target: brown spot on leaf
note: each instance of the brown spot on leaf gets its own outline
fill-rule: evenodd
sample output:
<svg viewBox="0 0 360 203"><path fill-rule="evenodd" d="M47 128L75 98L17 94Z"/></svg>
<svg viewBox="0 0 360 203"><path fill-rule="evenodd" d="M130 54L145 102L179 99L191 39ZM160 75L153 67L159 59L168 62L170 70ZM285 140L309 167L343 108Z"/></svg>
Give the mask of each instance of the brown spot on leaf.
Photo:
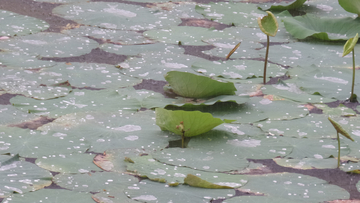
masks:
<svg viewBox="0 0 360 203"><path fill-rule="evenodd" d="M12 127L19 127L19 128L35 130L39 127L46 124L51 122L55 120L54 118L51 118L44 116L37 118L33 120L32 120L17 124L11 124L7 126Z"/></svg>
<svg viewBox="0 0 360 203"><path fill-rule="evenodd" d="M178 25L181 26L188 26L199 27L210 28L214 28L218 30L221 30L232 26L228 25L222 24L205 19L186 18L182 18L182 23Z"/></svg>

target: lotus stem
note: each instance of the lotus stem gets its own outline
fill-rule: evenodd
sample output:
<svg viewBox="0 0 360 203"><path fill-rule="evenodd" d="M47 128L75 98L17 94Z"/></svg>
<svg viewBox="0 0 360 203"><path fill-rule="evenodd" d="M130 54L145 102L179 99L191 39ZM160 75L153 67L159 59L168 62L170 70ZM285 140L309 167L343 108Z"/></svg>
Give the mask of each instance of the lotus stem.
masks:
<svg viewBox="0 0 360 203"><path fill-rule="evenodd" d="M268 57L269 47L270 39L268 34L267 37L267 45L265 58L264 71L263 79L263 83L266 84L266 73L267 63Z"/></svg>
<svg viewBox="0 0 360 203"><path fill-rule="evenodd" d="M355 58L354 49L352 50L353 66L352 85L350 100L350 102L356 102L356 99L354 93L355 77Z"/></svg>
<svg viewBox="0 0 360 203"><path fill-rule="evenodd" d="M337 136L338 146L338 159L337 168L341 167L340 166L340 143L339 132L337 132Z"/></svg>
<svg viewBox="0 0 360 203"><path fill-rule="evenodd" d="M183 130L182 134L181 138L182 136L182 143L181 148L185 148L185 140L184 142L185 138L185 134L184 136L185 132Z"/></svg>

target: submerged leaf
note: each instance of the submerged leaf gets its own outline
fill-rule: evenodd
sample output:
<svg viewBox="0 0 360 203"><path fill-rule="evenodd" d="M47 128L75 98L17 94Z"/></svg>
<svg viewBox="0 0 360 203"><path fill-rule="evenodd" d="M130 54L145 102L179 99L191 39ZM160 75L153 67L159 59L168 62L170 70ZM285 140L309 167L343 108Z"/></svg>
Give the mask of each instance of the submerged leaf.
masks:
<svg viewBox="0 0 360 203"><path fill-rule="evenodd" d="M220 119L215 118L209 113L203 113L199 111L184 111L180 110L176 111L167 110L162 108L156 108L156 123L161 129L165 129L179 135L182 135L182 132L185 131L185 137L190 137L199 135L206 132L219 125L225 122ZM183 129L179 129L180 123L182 127L183 125Z"/></svg>
<svg viewBox="0 0 360 203"><path fill-rule="evenodd" d="M353 51L354 48L357 42L359 37L358 38L358 33L356 33L355 37L349 39L345 44L343 49L344 49L342 57L346 56L347 55L352 51Z"/></svg>
<svg viewBox="0 0 360 203"><path fill-rule="evenodd" d="M258 19L258 23L260 28L262 32L269 36L275 37L274 36L276 35L279 26L275 16L269 11L265 11L269 14L266 16L265 16L262 18L259 17Z"/></svg>
<svg viewBox="0 0 360 203"><path fill-rule="evenodd" d="M234 95L236 90L235 85L231 82L226 83L217 81L207 77L203 76L196 75L191 73L175 71L169 71L165 76L165 78L169 83L175 93L179 95L184 97L199 98L206 98L213 97L221 95Z"/></svg>
<svg viewBox="0 0 360 203"><path fill-rule="evenodd" d="M329 117L328 118L328 119L332 124L338 133L342 134L342 135L351 140L354 141L352 137L339 125L341 124L339 124L335 121Z"/></svg>
<svg viewBox="0 0 360 203"><path fill-rule="evenodd" d="M218 184L214 184L202 179L197 176L190 174L188 174L184 180L184 183L194 187L206 188L213 189L232 189L233 187L217 185Z"/></svg>

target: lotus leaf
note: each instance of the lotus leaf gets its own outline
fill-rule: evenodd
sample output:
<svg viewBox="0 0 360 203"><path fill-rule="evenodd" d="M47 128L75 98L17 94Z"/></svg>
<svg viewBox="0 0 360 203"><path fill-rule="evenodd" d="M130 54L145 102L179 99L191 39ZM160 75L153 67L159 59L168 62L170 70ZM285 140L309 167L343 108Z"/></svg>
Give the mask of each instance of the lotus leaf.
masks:
<svg viewBox="0 0 360 203"><path fill-rule="evenodd" d="M56 62L52 61L39 60L41 59L36 54L34 55L30 53L25 53L21 51L0 51L0 64L2 65L9 66L13 68L35 69L39 68L50 67L56 65ZM20 61L19 58L23 58Z"/></svg>
<svg viewBox="0 0 360 203"><path fill-rule="evenodd" d="M347 55L352 51L353 51L354 48L358 40L358 33L356 33L355 37L351 38L348 40L347 41L344 46L343 57Z"/></svg>
<svg viewBox="0 0 360 203"><path fill-rule="evenodd" d="M81 37L73 37L59 33L42 32L40 33L34 34L26 36L18 37L0 41L0 46L4 50L27 53L32 55L36 55L41 58L42 57L65 57L78 56L92 52L91 50L98 47L98 43L95 41L87 38Z"/></svg>
<svg viewBox="0 0 360 203"><path fill-rule="evenodd" d="M250 192L257 192L266 196L271 197L283 198L289 200L286 202L320 202L332 200L337 199L349 199L349 193L345 190L338 186L332 185L323 180L309 176L295 173L272 173L274 174L258 175L251 176L250 181L241 189Z"/></svg>
<svg viewBox="0 0 360 203"><path fill-rule="evenodd" d="M302 7L298 9L301 12L307 13L311 13L316 15L318 16L337 17L335 18L344 17L355 17L357 16L344 10L341 6L338 1L320 0L316 0L314 1L307 1Z"/></svg>
<svg viewBox="0 0 360 203"><path fill-rule="evenodd" d="M292 83L285 83L283 84L279 83L275 85L268 85L261 88L261 90L264 94L277 96L290 100L303 103L309 103L307 102L316 103L324 103L337 101L334 99L332 99L324 97L320 95L316 95L307 93L300 89L296 84Z"/></svg>
<svg viewBox="0 0 360 203"><path fill-rule="evenodd" d="M221 199L235 195L235 190L229 189L213 189L195 188L190 186L184 185L180 185L176 187L170 187L167 185L160 183L153 182L148 180L144 180L139 183L137 187L132 187L125 190L126 193L134 200L141 202L162 202L183 203L204 202L208 202L212 200Z"/></svg>
<svg viewBox="0 0 360 203"><path fill-rule="evenodd" d="M290 200L285 198L280 198L275 196L259 195L260 196L254 195L256 196L237 196L223 201L223 203L236 203L240 202L245 203L256 203L260 202L273 203L288 203ZM293 203L301 203L304 201L296 201L292 200L290 201Z"/></svg>
<svg viewBox="0 0 360 203"><path fill-rule="evenodd" d="M97 166L92 163L92 161L95 155L93 154L58 154L60 155L55 155L48 157L46 156L36 159L35 163L40 167L49 170L49 171L65 173L87 173L91 171L102 171Z"/></svg>
<svg viewBox="0 0 360 203"><path fill-rule="evenodd" d="M226 83L217 81L207 77L184 72L174 71L169 71L165 76L165 78L169 83L172 89L172 91L179 95L184 97L199 98L205 98L214 97L220 95L231 95L235 94L236 89L233 83L229 82Z"/></svg>
<svg viewBox="0 0 360 203"><path fill-rule="evenodd" d="M33 0L35 1L42 2L57 3L70 3L85 2L89 0Z"/></svg>
<svg viewBox="0 0 360 203"><path fill-rule="evenodd" d="M9 105L0 105L0 113L2 116L2 118L0 120L0 125L9 124L13 124L22 122L36 118L36 116L20 111L14 107Z"/></svg>
<svg viewBox="0 0 360 203"><path fill-rule="evenodd" d="M188 174L184 180L184 184L190 185L190 186L203 188L212 189L232 189L233 187L226 186L222 186L211 183L205 180L203 180L197 176L196 175Z"/></svg>
<svg viewBox="0 0 360 203"><path fill-rule="evenodd" d="M121 3L99 2L85 2L83 3L62 5L57 7L52 11L54 14L67 19L72 20L80 24L95 26L108 29L127 30L132 30L137 31L165 27L181 23L180 19L172 16L168 16L169 11L162 11L155 9L146 8L141 6Z"/></svg>
<svg viewBox="0 0 360 203"><path fill-rule="evenodd" d="M336 168L337 166L337 160L333 158L325 159L312 158L294 159L284 159L276 158L274 159L273 159L278 165L286 167L290 167L292 168L305 170L310 169L319 169Z"/></svg>
<svg viewBox="0 0 360 203"><path fill-rule="evenodd" d="M38 191L24 194L15 194L8 198L4 199L3 203L13 203L34 202L58 202L60 198L61 200L62 201L67 202L88 203L93 201L91 198L91 194L89 193L85 193L73 192L68 190L60 189L43 189Z"/></svg>
<svg viewBox="0 0 360 203"><path fill-rule="evenodd" d="M319 109L321 109L324 114L338 116L342 116L347 117L352 116L356 116L356 112L342 104L335 108L331 108L324 104L315 104L314 106Z"/></svg>
<svg viewBox="0 0 360 203"><path fill-rule="evenodd" d="M170 131L174 133L179 135L183 135L182 130L185 130L184 137L191 137L199 135L203 133L207 132L213 128L225 122L218 118L214 118L211 114L207 113L203 113L199 111L174 111L168 110L161 108L156 108L156 123L161 129ZM184 129L179 129L177 126L181 123L184 127Z"/></svg>
<svg viewBox="0 0 360 203"><path fill-rule="evenodd" d="M236 38L230 35L232 34L225 31L221 31L213 29L209 29L200 27L184 26L176 26L168 28L159 30L151 30L144 32L144 36L148 37L155 40L165 43L177 44L182 45L208 45L201 40L212 39L220 39L225 37L229 37Z"/></svg>
<svg viewBox="0 0 360 203"><path fill-rule="evenodd" d="M265 12L258 10L256 5L252 4L243 3L227 2L216 2L198 6L195 7L196 11L201 14L208 19L218 22L230 25L233 24L239 27L257 27L257 18L264 15Z"/></svg>
<svg viewBox="0 0 360 203"><path fill-rule="evenodd" d="M263 62L255 60L232 60L230 61L202 61L196 62L192 64L192 68L197 72L202 73L209 76L218 76L226 78L237 79L251 79L255 77L263 77ZM273 64L269 64L268 76L273 77L284 76L286 69L278 65Z"/></svg>
<svg viewBox="0 0 360 203"><path fill-rule="evenodd" d="M273 5L272 4L270 8L268 8L268 5L260 5L259 9L260 7L263 10L280 11L287 10L291 10L299 8L307 1L305 0L295 0L295 1L287 3L284 3Z"/></svg>
<svg viewBox="0 0 360 203"><path fill-rule="evenodd" d="M48 99L62 97L68 95L72 90L72 88L68 82L64 80L63 74L41 69L36 71L5 68L0 70L0 87L8 93L13 94L21 94L25 96L30 97L37 99Z"/></svg>
<svg viewBox="0 0 360 203"><path fill-rule="evenodd" d="M269 11L265 11L269 14L268 15L261 18L260 16L258 19L258 23L260 28L262 32L269 36L275 37L274 36L276 35L279 26L275 16Z"/></svg>
<svg viewBox="0 0 360 203"><path fill-rule="evenodd" d="M15 193L23 195L28 192L38 190L50 185L51 183L52 176L50 172L46 170L42 169L31 163L20 160L19 155L10 156L0 155L0 198L8 197Z"/></svg>
<svg viewBox="0 0 360 203"><path fill-rule="evenodd" d="M140 108L140 103L135 99L131 98L127 98L122 92L127 90L122 89L116 90L102 90L94 91L83 89L79 89L71 92L67 97L54 99L50 100L40 101L33 99L20 96L13 97L10 101L14 106L26 112L38 114L43 115L47 115L51 117L58 117L67 114L77 112L97 111L110 112L124 112L128 111L133 112Z"/></svg>
<svg viewBox="0 0 360 203"><path fill-rule="evenodd" d="M186 167L182 167L163 164L155 160L150 156L140 156L136 157L130 157L134 163L126 162L127 166L127 170L133 172L137 175L142 177L146 177L154 181L172 183L179 182L180 184L184 183L184 178L189 174L195 174L202 179L215 184L224 186L228 186L236 188L243 186L246 182L247 176L243 175L233 175L222 173L214 173L191 169Z"/></svg>
<svg viewBox="0 0 360 203"><path fill-rule="evenodd" d="M52 67L45 70L39 70L40 74L47 74L59 75L63 80L67 80L73 86L79 88L83 87L100 88L118 88L132 86L142 82L141 80L124 75L118 69L111 65L106 64L92 63L78 63L59 63Z"/></svg>
<svg viewBox="0 0 360 203"><path fill-rule="evenodd" d="M4 10L0 10L0 19L2 19L0 25L1 27L0 36L19 36L33 34L40 32L49 28L49 26L46 22L32 17L21 15L8 11Z"/></svg>
<svg viewBox="0 0 360 203"><path fill-rule="evenodd" d="M59 174L53 177L53 181L58 185L62 187L73 191L82 192L92 192L97 193L109 189L117 189L120 194L125 188L135 186L137 185L139 181L138 178L123 173L105 172L97 172L95 173L73 174Z"/></svg>
<svg viewBox="0 0 360 203"><path fill-rule="evenodd" d="M338 134L339 133L341 134L345 137L351 140L352 141L354 141L354 139L343 129L341 125L329 117L328 118L328 119L336 130Z"/></svg>
<svg viewBox="0 0 360 203"><path fill-rule="evenodd" d="M80 153L84 152L90 148L89 144L84 137L75 137L68 135L64 133L54 132L50 132L50 131L46 134L41 134L38 132L31 130L12 127L1 127L0 132L0 152L3 154L7 153L14 154L18 154L23 157L35 158L46 157L44 156L51 157L52 155L56 156Z"/></svg>
<svg viewBox="0 0 360 203"><path fill-rule="evenodd" d="M209 149L205 152L203 149L189 148L184 149L180 148L170 148L152 153L151 154L155 159L163 163L179 166L185 166L191 168L205 171L218 172L238 170L241 170L248 166L248 161L240 157L235 157L228 153L220 152Z"/></svg>
<svg viewBox="0 0 360 203"><path fill-rule="evenodd" d="M200 60L201 58L185 54L184 53L184 48L173 46L166 45L164 46L160 46L156 43L156 47L162 49L151 52L147 52L146 49L137 57L131 57L126 60L118 65L122 73L128 76L145 79L159 80L164 81L164 75L169 71L181 71L194 72L191 68L191 64L196 61ZM149 46L155 47L152 45L145 45L142 47ZM118 51L126 51L128 50L122 49ZM164 47L164 49L161 48Z"/></svg>
<svg viewBox="0 0 360 203"><path fill-rule="evenodd" d="M148 52L158 52L162 52L165 50L168 52L174 52L179 51L179 53L183 52L183 49L178 47L174 47L173 45L169 45L161 43L140 44L132 45L123 45L110 43L106 43L102 45L101 44L100 48L108 52L117 54L122 55L132 56L137 55L144 55ZM126 65L120 65L120 68L126 68Z"/></svg>
<svg viewBox="0 0 360 203"><path fill-rule="evenodd" d="M353 36L357 33L360 28L360 22L359 24L360 19L346 18L323 18L310 14L306 14L306 15L294 17L295 18L288 18L283 20L286 30L292 35L296 38L300 39L304 39L311 36L318 39L323 40L347 40L349 36Z"/></svg>
<svg viewBox="0 0 360 203"><path fill-rule="evenodd" d="M345 0L340 0L338 1L342 8L347 11L351 13L357 14L359 17L360 13L360 3L359 1Z"/></svg>

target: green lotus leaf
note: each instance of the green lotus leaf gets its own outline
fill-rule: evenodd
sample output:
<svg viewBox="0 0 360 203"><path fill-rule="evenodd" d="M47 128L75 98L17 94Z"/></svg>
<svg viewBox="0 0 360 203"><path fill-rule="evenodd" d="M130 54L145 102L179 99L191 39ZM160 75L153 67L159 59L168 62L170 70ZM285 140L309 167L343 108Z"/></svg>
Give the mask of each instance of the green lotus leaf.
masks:
<svg viewBox="0 0 360 203"><path fill-rule="evenodd" d="M293 10L301 7L306 1L307 0L294 0L296 1L286 3L282 3L274 5L271 5L270 9L269 7L268 9L268 5L260 5L259 8L263 10L280 11L289 10Z"/></svg>
<svg viewBox="0 0 360 203"><path fill-rule="evenodd" d="M342 8L348 12L358 14L356 15L360 15L360 2L356 0L338 0L338 2Z"/></svg>
<svg viewBox="0 0 360 203"><path fill-rule="evenodd" d="M343 129L341 125L329 117L328 118L328 119L334 127L336 129L337 133L339 133L346 137L347 138L353 141L355 140Z"/></svg>
<svg viewBox="0 0 360 203"><path fill-rule="evenodd" d="M352 116L356 116L356 112L350 108L349 108L342 104L339 104L339 106L334 108L331 108L329 107L325 104L314 104L315 107L322 110L323 113L327 115L338 116L348 117Z"/></svg>
<svg viewBox="0 0 360 203"><path fill-rule="evenodd" d="M217 185L209 182L200 178L200 177L190 174L188 174L184 180L184 183L194 187L206 188L211 189L232 189L233 187Z"/></svg>
<svg viewBox="0 0 360 203"><path fill-rule="evenodd" d="M353 51L354 48L357 42L359 37L358 38L358 33L356 33L355 37L351 38L345 43L344 48L343 55L342 55L343 57L347 55L352 51Z"/></svg>
<svg viewBox="0 0 360 203"><path fill-rule="evenodd" d="M231 197L235 195L235 189L209 189L192 187L188 185L180 185L176 187L170 187L166 184L154 182L149 180L143 180L135 187L130 187L124 190L128 196L129 195L132 200L137 202L152 203L161 202L182 203L209 202L215 200L227 198Z"/></svg>
<svg viewBox="0 0 360 203"><path fill-rule="evenodd" d="M169 84L174 92L179 95L184 97L197 98L206 98L213 97L221 95L234 95L236 90L236 89L233 83L229 82L226 83L217 81L207 77L197 75L190 73L175 71L170 71L165 75L165 79L169 82Z"/></svg>
<svg viewBox="0 0 360 203"><path fill-rule="evenodd" d="M166 11L157 9L153 9L137 5L109 2L80 2L82 3L70 4L66 4L58 6L52 10L54 14L69 20L72 20L80 24L109 29L126 30L133 30L135 31L166 27L181 24L181 19L176 16L169 15L170 11Z"/></svg>
<svg viewBox="0 0 360 203"><path fill-rule="evenodd" d="M37 116L30 114L24 112L17 109L13 106L7 105L0 105L0 113L2 116L2 118L0 120L0 125L11 124L20 123L29 120L37 118Z"/></svg>
<svg viewBox="0 0 360 203"><path fill-rule="evenodd" d="M311 36L318 39L323 40L331 41L332 40L348 40L348 36L355 36L360 28L360 19L358 18L354 19L349 17L347 18L329 18L323 17L325 18L320 17L310 14L306 14L306 15L294 17L295 18L287 18L283 20L286 30L292 35L296 38L300 39L304 39Z"/></svg>
<svg viewBox="0 0 360 203"><path fill-rule="evenodd" d="M87 173L91 171L102 171L92 162L95 155L91 154L81 154L75 153L73 154L62 154L50 156L48 157L46 156L36 159L35 163L40 167L46 169L50 171L64 173Z"/></svg>
<svg viewBox="0 0 360 203"><path fill-rule="evenodd" d="M84 37L74 37L67 35L59 33L49 32L40 32L40 33L3 40L0 41L0 46L3 50L23 53L27 53L30 55L35 55L39 58L46 57L67 57L78 56L90 53L92 49L97 48L99 44L95 41Z"/></svg>
<svg viewBox="0 0 360 203"><path fill-rule="evenodd" d="M276 159L272 159L279 165L285 167L290 167L292 168L305 170L312 169L321 169L334 168L334 170L337 166L337 160L333 158L325 159L310 158L296 159L290 159L278 158L274 158Z"/></svg>
<svg viewBox="0 0 360 203"><path fill-rule="evenodd" d="M233 187L234 188L238 188L242 186L246 183L247 175L233 175L224 173L204 172L206 171L197 170L182 166L176 166L164 164L155 160L152 156L137 156L135 157L129 157L134 163L126 162L128 172L132 172L141 177L146 177L153 181L171 183L179 182L180 184L184 184L184 178L189 174L195 174L202 179L217 185Z"/></svg>
<svg viewBox="0 0 360 203"><path fill-rule="evenodd" d="M246 3L228 2L214 2L216 3L210 2L212 3L201 5L197 5L195 8L196 11L201 14L206 18L212 20L216 22L223 23L229 25L233 24L238 27L257 27L256 21L257 17L266 13L260 10L259 10L255 4Z"/></svg>
<svg viewBox="0 0 360 203"><path fill-rule="evenodd" d="M265 195L265 197L272 197L283 198L289 200L286 202L321 202L328 201L336 199L348 199L350 194L344 189L338 186L329 183L324 180L310 176L300 174L296 173L271 173L273 174L257 175L250 176L250 180L246 185L241 188L244 191L255 193L259 193Z"/></svg>
<svg viewBox="0 0 360 203"><path fill-rule="evenodd" d="M261 18L260 16L258 19L258 23L261 30L261 31L267 35L274 37L276 35L279 26L275 16L269 11L265 11L269 14L268 15Z"/></svg>
<svg viewBox="0 0 360 203"><path fill-rule="evenodd" d="M50 185L51 183L52 176L50 172L35 165L26 161L20 160L19 155L10 156L0 155L0 198L4 198L16 193L23 195L28 192L38 190Z"/></svg>
<svg viewBox="0 0 360 203"><path fill-rule="evenodd" d="M82 192L91 192L95 193L110 189L117 189L120 194L124 189L138 184L139 180L138 178L124 173L108 172L98 172L92 173L88 172L90 173L77 174L61 173L53 177L53 181L59 186L73 191Z"/></svg>
<svg viewBox="0 0 360 203"><path fill-rule="evenodd" d="M34 202L57 202L60 200L63 202L69 202L86 203L93 202L92 198L91 197L92 193L87 193L75 192L67 190L61 189L43 189L41 190L24 194L15 194L8 198L4 199L4 203L13 203Z"/></svg>
<svg viewBox="0 0 360 203"><path fill-rule="evenodd" d="M45 30L50 27L49 26L45 21L35 18L28 16L21 15L5 10L0 10L0 28L1 26L0 36L20 36L32 34Z"/></svg>
<svg viewBox="0 0 360 203"><path fill-rule="evenodd" d="M175 111L168 110L161 108L156 108L156 124L161 128L172 132L179 135L182 135L182 130L185 130L184 137L191 137L199 135L203 133L207 132L213 128L225 122L218 118L214 118L210 113L203 113L199 111L181 111L183 110ZM184 129L177 128L181 123L184 127Z"/></svg>

